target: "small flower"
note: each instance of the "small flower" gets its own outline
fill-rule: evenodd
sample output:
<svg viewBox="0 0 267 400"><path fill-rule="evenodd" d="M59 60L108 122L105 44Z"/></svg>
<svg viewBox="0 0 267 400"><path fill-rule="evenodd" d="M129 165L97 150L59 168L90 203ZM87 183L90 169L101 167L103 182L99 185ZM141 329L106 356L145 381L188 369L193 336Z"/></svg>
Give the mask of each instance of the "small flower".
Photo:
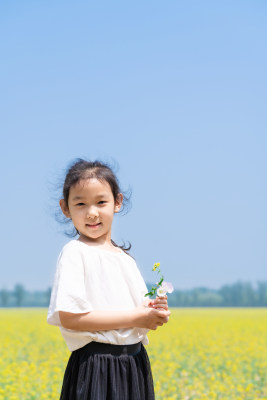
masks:
<svg viewBox="0 0 267 400"><path fill-rule="evenodd" d="M167 292L170 293L172 293L174 289L172 284L168 282L165 282L164 279L163 275L161 275L159 282L156 282L156 287L154 286L152 286L151 290L149 293L145 294L145 296L149 296L151 297L155 295L157 291L158 296L165 296ZM152 271L157 271L157 274L161 273L160 272L160 263L155 263L153 267Z"/></svg>
<svg viewBox="0 0 267 400"><path fill-rule="evenodd" d="M159 287L157 290L157 295L160 297L162 297L166 295L167 291L164 287Z"/></svg>
<svg viewBox="0 0 267 400"><path fill-rule="evenodd" d="M155 263L153 269L152 270L154 271L159 268L160 264L161 263Z"/></svg>
<svg viewBox="0 0 267 400"><path fill-rule="evenodd" d="M174 289L172 284L169 282L163 281L161 286L157 289L157 294L159 297L163 297L164 296L168 293L172 293Z"/></svg>
<svg viewBox="0 0 267 400"><path fill-rule="evenodd" d="M163 281L162 283L162 287L164 287L167 291L168 293L172 293L174 290L174 288L171 282L169 282Z"/></svg>

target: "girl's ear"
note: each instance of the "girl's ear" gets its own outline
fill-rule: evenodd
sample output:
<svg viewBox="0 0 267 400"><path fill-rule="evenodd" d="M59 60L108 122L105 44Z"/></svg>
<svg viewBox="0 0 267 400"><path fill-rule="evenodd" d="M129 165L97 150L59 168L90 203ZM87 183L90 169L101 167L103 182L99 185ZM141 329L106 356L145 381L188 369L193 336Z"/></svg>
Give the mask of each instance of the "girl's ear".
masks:
<svg viewBox="0 0 267 400"><path fill-rule="evenodd" d="M63 213L67 218L71 218L71 215L70 214L67 206L64 199L61 199L59 202L61 209Z"/></svg>
<svg viewBox="0 0 267 400"><path fill-rule="evenodd" d="M123 200L123 194L121 193L120 192L117 196L117 198L115 202L115 206L114 211L115 213L119 212L119 211L121 208Z"/></svg>

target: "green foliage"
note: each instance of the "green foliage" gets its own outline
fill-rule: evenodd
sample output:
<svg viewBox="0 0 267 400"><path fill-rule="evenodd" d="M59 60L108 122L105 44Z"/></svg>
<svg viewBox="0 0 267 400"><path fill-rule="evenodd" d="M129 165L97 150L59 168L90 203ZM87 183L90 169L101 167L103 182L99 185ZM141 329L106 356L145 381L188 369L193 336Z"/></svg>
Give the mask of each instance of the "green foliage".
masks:
<svg viewBox="0 0 267 400"><path fill-rule="evenodd" d="M267 281L258 282L255 289L250 282L241 282L239 281L231 285L224 285L218 290L201 287L188 290L180 290L176 289L168 298L168 303L170 307L257 307L267 307ZM48 307L51 294L51 287L44 291L29 292L21 285L17 284L14 289L10 291L4 288L0 290L0 307ZM146 283L149 290L148 296L154 296L161 281L157 285Z"/></svg>
<svg viewBox="0 0 267 400"><path fill-rule="evenodd" d="M188 290L180 290L176 289L168 298L168 303L169 307L247 307L267 307L267 282L258 282L255 289L250 282L241 282L239 281L231 285L224 285L217 290L203 287L195 288ZM148 289L150 290L152 284L147 284Z"/></svg>
<svg viewBox="0 0 267 400"><path fill-rule="evenodd" d="M145 293L145 297L154 297L152 296L156 295L157 289L161 286L164 279L163 275L162 275L158 283L156 283L156 286L152 286L150 290L151 291L146 294ZM161 273L160 272L160 263L155 263L153 267L152 271L157 271L157 274Z"/></svg>

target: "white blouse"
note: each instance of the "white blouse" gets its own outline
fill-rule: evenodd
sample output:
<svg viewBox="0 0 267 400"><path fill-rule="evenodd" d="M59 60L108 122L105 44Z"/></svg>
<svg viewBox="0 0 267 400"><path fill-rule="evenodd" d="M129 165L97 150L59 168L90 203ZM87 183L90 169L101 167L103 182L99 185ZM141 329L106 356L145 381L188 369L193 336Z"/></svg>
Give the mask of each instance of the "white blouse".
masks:
<svg viewBox="0 0 267 400"><path fill-rule="evenodd" d="M59 316L59 311L65 311L73 313L84 313L96 310L130 310L142 304L146 297L144 297L148 290L134 259L128 255L124 251L114 252L95 246L90 246L78 240L72 240L64 246L58 258L57 265L51 296L47 319L48 324L59 326L62 335L65 340L70 351L73 351L84 346L92 341L114 344L133 344L141 341L145 345L150 343L146 334L150 330L136 327L92 332L67 329L62 326Z"/></svg>

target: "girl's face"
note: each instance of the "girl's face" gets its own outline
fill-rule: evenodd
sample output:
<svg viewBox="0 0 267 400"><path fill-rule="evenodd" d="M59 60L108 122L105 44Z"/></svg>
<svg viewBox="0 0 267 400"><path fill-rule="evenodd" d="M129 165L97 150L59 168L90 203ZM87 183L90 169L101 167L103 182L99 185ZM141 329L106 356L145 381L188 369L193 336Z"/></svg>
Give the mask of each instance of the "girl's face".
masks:
<svg viewBox="0 0 267 400"><path fill-rule="evenodd" d="M109 184L105 181L100 181L94 178L79 181L76 185L71 186L69 193L68 207L63 199L60 200L60 206L65 216L72 219L72 221L75 227L80 233L80 238L87 242L96 242L103 245L106 242L111 243L111 230L114 213L118 212L122 205L123 195L120 193L115 201Z"/></svg>

